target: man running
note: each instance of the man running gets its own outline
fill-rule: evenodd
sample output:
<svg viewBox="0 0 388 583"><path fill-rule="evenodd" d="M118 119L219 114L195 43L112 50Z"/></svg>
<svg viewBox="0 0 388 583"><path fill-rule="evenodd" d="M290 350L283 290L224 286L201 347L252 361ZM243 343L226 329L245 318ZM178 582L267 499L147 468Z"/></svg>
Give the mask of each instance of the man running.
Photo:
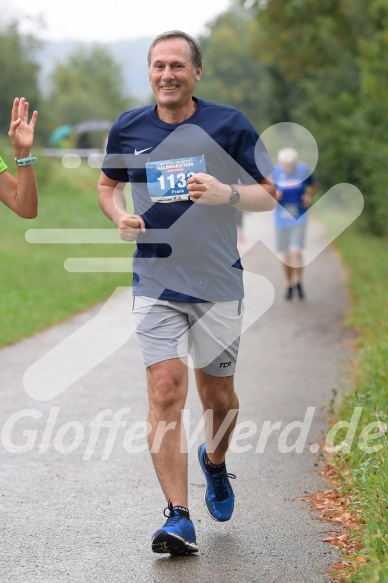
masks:
<svg viewBox="0 0 388 583"><path fill-rule="evenodd" d="M307 165L298 161L298 152L293 148L288 147L281 149L278 153L278 163L272 176L276 186L276 192L278 203L275 210L275 223L277 242L277 251L283 254L283 266L287 284L285 295L285 300L303 300L305 296L302 284L302 250L304 245L307 217L306 212L311 203L313 196L317 189L317 184Z"/></svg>
<svg viewBox="0 0 388 583"><path fill-rule="evenodd" d="M98 188L100 207L118 228L122 239L138 243L133 265L133 314L138 339L146 368L148 386L150 434L148 440L157 476L168 503L167 522L152 535L153 552L174 554L191 553L198 551L194 526L188 508L187 457L182 419L188 388L188 370L186 359L190 352L194 363L197 389L206 417L206 443L199 446L198 459L207 482L205 500L207 509L214 521L230 520L234 506L234 496L225 464L228 443L236 421L239 401L234 389L234 378L243 310L242 269L237 249L236 210L267 211L275 206L275 187L268 177L273 168L255 130L243 114L233 108L195 98L193 92L202 75L202 54L200 46L190 35L178 30L160 34L152 43L148 55L149 77L156 104L127 111L120 116L111 129ZM135 213L127 212L123 190L129 181ZM224 420L228 420L218 444L212 441Z"/></svg>

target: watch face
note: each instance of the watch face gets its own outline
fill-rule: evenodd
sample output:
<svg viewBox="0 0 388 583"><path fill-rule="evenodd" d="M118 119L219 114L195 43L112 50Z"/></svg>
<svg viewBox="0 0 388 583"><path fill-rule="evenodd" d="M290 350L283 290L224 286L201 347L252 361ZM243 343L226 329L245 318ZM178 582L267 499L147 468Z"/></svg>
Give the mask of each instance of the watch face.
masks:
<svg viewBox="0 0 388 583"><path fill-rule="evenodd" d="M230 204L234 205L235 204L240 200L240 195L236 188L232 186L232 194L230 200Z"/></svg>

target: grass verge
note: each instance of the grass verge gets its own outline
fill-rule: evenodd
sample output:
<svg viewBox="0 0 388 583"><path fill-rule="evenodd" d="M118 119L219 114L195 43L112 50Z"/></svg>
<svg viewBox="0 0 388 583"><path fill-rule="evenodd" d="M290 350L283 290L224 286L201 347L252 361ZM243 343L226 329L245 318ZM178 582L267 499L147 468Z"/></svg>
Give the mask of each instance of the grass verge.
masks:
<svg viewBox="0 0 388 583"><path fill-rule="evenodd" d="M65 270L64 263L68 257L81 258L86 257L101 258L114 257L131 258L134 248L134 244L66 244L30 244L25 241L25 232L30 229L115 229L99 208L96 189L99 171L91 169L85 160L77 169L64 168L60 159L50 159L40 156L36 167L39 189L39 213L37 218L32 220L20 219L2 204L0 208L2 233L0 243L0 347L10 344L59 322L109 297L117 287L131 285L132 274L128 273L71 273ZM13 160L11 156L1 155L13 173Z"/></svg>
<svg viewBox="0 0 388 583"><path fill-rule="evenodd" d="M357 351L352 390L343 396L336 412L336 418L350 421L356 407L361 408L361 414L349 452L341 446L344 435L339 433L336 442L338 450L332 461L336 470L337 483L343 497L349 500L349 508L358 518L358 525L351 534L357 541L358 553L344 557L352 568L332 573L333 580L357 583L386 583L388 579L388 456L387 424L388 400L388 296L387 292L388 272L388 240L374 237L349 227L336 241L349 275L348 283L353 301L348 324L357 330Z"/></svg>

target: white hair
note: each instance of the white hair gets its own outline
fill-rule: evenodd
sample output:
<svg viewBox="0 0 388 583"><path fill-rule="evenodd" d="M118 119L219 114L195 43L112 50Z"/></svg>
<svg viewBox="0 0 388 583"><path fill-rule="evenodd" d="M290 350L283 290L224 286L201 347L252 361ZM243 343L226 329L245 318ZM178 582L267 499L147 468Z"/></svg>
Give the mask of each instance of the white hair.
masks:
<svg viewBox="0 0 388 583"><path fill-rule="evenodd" d="M288 148L283 148L279 150L278 155L278 159L279 163L290 163L295 164L298 160L298 154L297 150L291 147L286 147Z"/></svg>

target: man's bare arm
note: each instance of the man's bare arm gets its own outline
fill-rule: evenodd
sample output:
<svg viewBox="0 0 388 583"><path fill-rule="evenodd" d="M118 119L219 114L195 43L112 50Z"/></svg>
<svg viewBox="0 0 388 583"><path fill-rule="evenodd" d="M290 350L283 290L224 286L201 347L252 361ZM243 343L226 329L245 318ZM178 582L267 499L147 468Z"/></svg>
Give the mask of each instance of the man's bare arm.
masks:
<svg viewBox="0 0 388 583"><path fill-rule="evenodd" d="M126 211L126 201L123 191L125 187L125 183L118 182L109 178L102 172L99 179L98 186L98 198L100 207L106 216L118 227L121 239L128 241L132 241L136 239L140 232L146 232L144 220L140 215L131 214Z"/></svg>
<svg viewBox="0 0 388 583"><path fill-rule="evenodd" d="M195 202L212 205L223 204L229 204L231 193L231 189L229 185L222 183L210 175L202 173L197 173L188 180L188 189L190 193L190 198ZM276 191L274 183L267 177L259 183L251 185L236 185L240 196L239 202L234 206L238 209L255 212L272 210L276 204Z"/></svg>

